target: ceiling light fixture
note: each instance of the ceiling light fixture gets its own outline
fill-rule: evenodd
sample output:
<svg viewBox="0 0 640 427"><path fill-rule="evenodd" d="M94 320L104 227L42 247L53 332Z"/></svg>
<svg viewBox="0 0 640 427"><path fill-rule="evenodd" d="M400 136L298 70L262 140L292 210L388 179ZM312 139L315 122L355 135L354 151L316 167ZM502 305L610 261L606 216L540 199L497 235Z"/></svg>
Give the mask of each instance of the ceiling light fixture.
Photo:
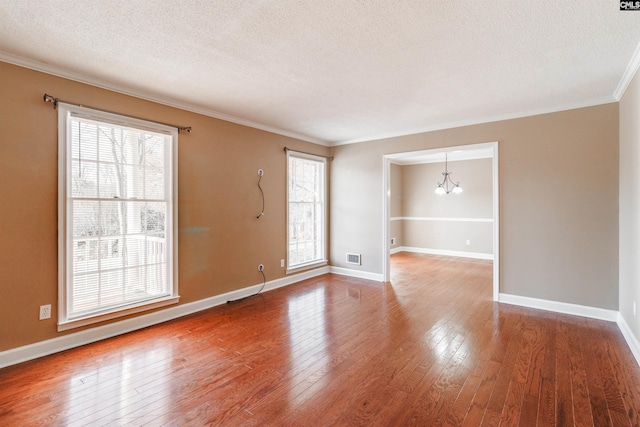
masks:
<svg viewBox="0 0 640 427"><path fill-rule="evenodd" d="M447 167L448 165L447 153L445 153L445 170L442 174L444 177L443 181L437 183L437 187L435 193L440 195L447 194L452 192L456 194L460 193L463 191L460 186L459 182L453 182L451 178L452 172L449 172Z"/></svg>

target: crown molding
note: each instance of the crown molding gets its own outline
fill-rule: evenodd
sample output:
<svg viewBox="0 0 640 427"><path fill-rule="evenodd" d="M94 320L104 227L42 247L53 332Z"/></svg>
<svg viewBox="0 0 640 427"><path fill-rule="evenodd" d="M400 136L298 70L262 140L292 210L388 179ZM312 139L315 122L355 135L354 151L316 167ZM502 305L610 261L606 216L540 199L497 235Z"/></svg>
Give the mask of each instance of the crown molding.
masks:
<svg viewBox="0 0 640 427"><path fill-rule="evenodd" d="M628 86L631 82L640 67L640 43L638 43L635 51L614 93L614 97L617 102L621 100Z"/></svg>
<svg viewBox="0 0 640 427"><path fill-rule="evenodd" d="M366 142L370 142L383 139L406 136L435 131L488 123L506 120L522 118L583 108L607 104L618 101L612 96L608 96L600 98L576 103L553 107L518 112L501 115L491 116L459 121L438 124L417 128L411 130L379 134L374 136L331 143L331 146L338 146Z"/></svg>
<svg viewBox="0 0 640 427"><path fill-rule="evenodd" d="M269 126L231 115L200 107L168 98L159 97L142 90L138 90L101 79L88 76L56 66L2 52L0 52L0 61L52 75L85 84L145 100L218 119L257 129L292 138L324 146L330 146L330 142L301 134Z"/></svg>

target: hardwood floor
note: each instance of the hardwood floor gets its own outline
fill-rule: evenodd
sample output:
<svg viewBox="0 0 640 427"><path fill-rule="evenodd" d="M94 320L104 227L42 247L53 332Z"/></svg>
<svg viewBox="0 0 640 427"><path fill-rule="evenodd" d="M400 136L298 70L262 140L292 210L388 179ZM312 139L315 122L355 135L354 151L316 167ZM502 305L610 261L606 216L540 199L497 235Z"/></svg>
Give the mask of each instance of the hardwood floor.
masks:
<svg viewBox="0 0 640 427"><path fill-rule="evenodd" d="M234 426L326 425L517 426L638 426L640 422L640 371L616 324L499 304L491 301L491 262L411 254L394 254L392 282L385 284L333 275L327 275L133 333L0 370L0 426L61 425L227 425Z"/></svg>

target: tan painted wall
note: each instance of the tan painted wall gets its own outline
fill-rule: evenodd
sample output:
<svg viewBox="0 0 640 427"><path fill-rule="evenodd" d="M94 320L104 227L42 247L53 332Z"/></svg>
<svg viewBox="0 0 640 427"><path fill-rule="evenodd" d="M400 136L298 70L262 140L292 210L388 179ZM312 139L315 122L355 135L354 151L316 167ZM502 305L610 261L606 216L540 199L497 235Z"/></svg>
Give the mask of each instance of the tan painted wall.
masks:
<svg viewBox="0 0 640 427"><path fill-rule="evenodd" d="M0 351L56 337L57 291L57 111L41 100L45 92L69 101L98 107L153 120L194 127L192 134L181 134L179 138L179 277L180 303L191 302L262 282L256 266L263 263L268 281L285 276L279 262L286 252L285 217L286 159L283 146L327 155L327 148L116 93L0 62L0 193L2 200L0 218ZM262 183L266 198L266 215L259 220L255 218L260 211L261 203L257 182L259 167L265 171ZM52 303L53 318L38 322L38 306Z"/></svg>
<svg viewBox="0 0 640 427"><path fill-rule="evenodd" d="M374 273L382 273L383 155L387 154L494 141L499 141L500 213L500 292L616 310L618 306L618 103L463 127L335 147L332 174L332 201L331 260L333 265L345 267L343 260L346 251L362 253L362 270Z"/></svg>
<svg viewBox="0 0 640 427"><path fill-rule="evenodd" d="M628 87L620 103L620 190L619 194L620 212L619 244L620 262L619 267L620 283L619 310L637 338L640 339L640 297L640 73L637 73ZM633 301L637 304L637 315L633 314Z"/></svg>
<svg viewBox="0 0 640 427"><path fill-rule="evenodd" d="M454 182L460 182L463 192L459 194L439 195L435 194L436 183L442 180L442 173L445 167L444 162L402 166L402 217L459 218L492 219L492 159L478 159L473 160L450 162L448 168ZM493 254L493 226L490 222L402 220L404 246L431 249L489 254ZM470 246L465 243L470 240Z"/></svg>

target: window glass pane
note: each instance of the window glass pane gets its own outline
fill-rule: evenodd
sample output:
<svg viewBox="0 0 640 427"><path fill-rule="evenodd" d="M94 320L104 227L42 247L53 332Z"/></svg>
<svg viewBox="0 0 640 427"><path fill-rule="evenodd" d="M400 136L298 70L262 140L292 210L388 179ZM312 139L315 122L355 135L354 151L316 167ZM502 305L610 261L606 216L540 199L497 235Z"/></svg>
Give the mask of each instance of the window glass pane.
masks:
<svg viewBox="0 0 640 427"><path fill-rule="evenodd" d="M165 181L165 177L162 168L158 167L148 167L144 169L145 178L144 197L150 199L163 199L165 196L165 189L164 185Z"/></svg>
<svg viewBox="0 0 640 427"><path fill-rule="evenodd" d="M100 163L98 175L99 181L99 189L98 194L100 198L118 198L122 197L121 189L121 185L123 178L123 173L121 165L106 163Z"/></svg>
<svg viewBox="0 0 640 427"><path fill-rule="evenodd" d="M81 159L91 161L98 161L98 149L97 140L98 136L97 125L90 123L84 123L78 120L72 119L70 124L71 136L71 154L73 159Z"/></svg>
<svg viewBox="0 0 640 427"><path fill-rule="evenodd" d="M74 237L98 236L100 234L99 215L99 202L93 201L73 200L69 215L71 218L71 229Z"/></svg>
<svg viewBox="0 0 640 427"><path fill-rule="evenodd" d="M108 236L121 235L125 231L127 224L127 219L123 215L123 202L99 202L100 233L101 236Z"/></svg>
<svg viewBox="0 0 640 427"><path fill-rule="evenodd" d="M99 161L106 163L121 163L122 147L122 130L111 127L102 125L96 127L96 136L88 135L85 140L85 145L93 144L97 144Z"/></svg>
<svg viewBox="0 0 640 427"><path fill-rule="evenodd" d="M99 250L100 262L100 270L106 270L115 269L123 267L122 254L122 238L106 238L100 240Z"/></svg>
<svg viewBox="0 0 640 427"><path fill-rule="evenodd" d="M80 312L98 306L100 297L99 274L87 274L74 277L74 285L71 291L71 303L69 308L71 312Z"/></svg>
<svg viewBox="0 0 640 427"><path fill-rule="evenodd" d="M125 267L131 267L144 265L147 261L146 254L146 240L145 236L132 236L128 238L124 241L124 263Z"/></svg>
<svg viewBox="0 0 640 427"><path fill-rule="evenodd" d="M146 296L146 287L147 283L146 278L146 269L145 265L140 267L126 269L126 273L127 289L126 287L127 299L137 298L135 297L139 296Z"/></svg>
<svg viewBox="0 0 640 427"><path fill-rule="evenodd" d="M163 202L148 202L143 214L145 226L145 230L148 235L160 238L164 238L165 234L166 206Z"/></svg>
<svg viewBox="0 0 640 427"><path fill-rule="evenodd" d="M73 254L73 275L81 275L98 271L99 262L98 257L98 239L79 239L74 241L72 246Z"/></svg>
<svg viewBox="0 0 640 427"><path fill-rule="evenodd" d="M71 189L72 197L96 198L98 194L98 184L97 165L95 162L78 160L72 160L72 172Z"/></svg>

